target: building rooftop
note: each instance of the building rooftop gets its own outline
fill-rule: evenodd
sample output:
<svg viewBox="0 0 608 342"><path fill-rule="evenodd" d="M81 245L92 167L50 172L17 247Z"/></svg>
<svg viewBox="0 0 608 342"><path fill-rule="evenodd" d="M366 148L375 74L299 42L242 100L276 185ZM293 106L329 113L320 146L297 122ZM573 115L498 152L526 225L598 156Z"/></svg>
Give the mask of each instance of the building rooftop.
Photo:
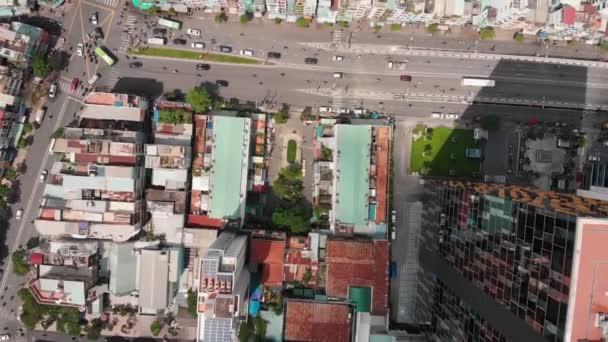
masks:
<svg viewBox="0 0 608 342"><path fill-rule="evenodd" d="M254 264L262 264L262 277L261 281L264 286L280 286L283 281L283 263L285 251L285 241L275 240L267 240L254 237L251 241L251 249L250 262Z"/></svg>
<svg viewBox="0 0 608 342"><path fill-rule="evenodd" d="M376 315L384 315L388 309L389 258L389 247L387 240L363 240L328 238L326 246L326 262L327 268L326 291L328 296L343 298L349 298L349 287L371 287L372 293L371 314Z"/></svg>
<svg viewBox="0 0 608 342"><path fill-rule="evenodd" d="M351 341L352 317L352 310L349 304L293 300L295 299L286 299L285 312L284 337L286 341L318 341L347 342Z"/></svg>
<svg viewBox="0 0 608 342"><path fill-rule="evenodd" d="M176 191L153 189L146 189L146 201L151 202L166 202L173 203L172 209L174 213L178 213L181 214L185 213L186 205L186 192L182 191Z"/></svg>
<svg viewBox="0 0 608 342"><path fill-rule="evenodd" d="M337 186L336 201L337 205L336 212L336 221L345 224L349 224L361 226L366 226L368 222L369 175L369 162L371 138L371 126L363 125L337 125L336 129L338 142L338 150L336 154L337 164Z"/></svg>
<svg viewBox="0 0 608 342"><path fill-rule="evenodd" d="M126 243L111 243L109 246L109 252L108 263L110 276L109 283L109 289L113 294L118 295L128 294L134 291L137 287L137 256L133 253L134 243L132 242L128 242Z"/></svg>
<svg viewBox="0 0 608 342"><path fill-rule="evenodd" d="M139 122L143 121L145 117L145 111L137 107L125 107L105 105L92 105L88 104L79 114L79 117L83 119L108 120L134 121Z"/></svg>
<svg viewBox="0 0 608 342"><path fill-rule="evenodd" d="M578 218L577 222L574 257L572 264L572 270L568 303L568 310L566 322L565 341L602 341L607 338L608 326L608 262L608 251L606 247L606 241L608 237L608 219L601 219Z"/></svg>
<svg viewBox="0 0 608 342"><path fill-rule="evenodd" d="M119 107L133 107L145 110L148 108L148 104L146 100L139 96L124 94L117 93L99 92L91 92L84 98L84 103L90 105L95 105ZM142 121L144 118L133 120L134 121ZM120 120L129 120L123 118Z"/></svg>
<svg viewBox="0 0 608 342"><path fill-rule="evenodd" d="M145 312L166 309L168 302L168 285L169 253L164 250L141 249L139 280L139 306L147 311Z"/></svg>

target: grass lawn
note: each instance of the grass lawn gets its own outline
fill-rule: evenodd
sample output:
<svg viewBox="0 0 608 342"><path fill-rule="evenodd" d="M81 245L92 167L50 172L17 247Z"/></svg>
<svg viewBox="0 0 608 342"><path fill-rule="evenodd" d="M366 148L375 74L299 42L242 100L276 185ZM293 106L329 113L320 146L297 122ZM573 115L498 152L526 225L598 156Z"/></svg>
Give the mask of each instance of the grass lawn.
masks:
<svg viewBox="0 0 608 342"><path fill-rule="evenodd" d="M211 53L178 49L164 48L150 48L130 49L129 52L131 54L147 56L170 57L172 58L191 59L205 61L230 63L243 64L260 64L260 61L253 59L227 55L223 54Z"/></svg>
<svg viewBox="0 0 608 342"><path fill-rule="evenodd" d="M290 163L294 163L296 158L297 144L294 139L288 141L287 150L287 161Z"/></svg>
<svg viewBox="0 0 608 342"><path fill-rule="evenodd" d="M462 177L472 177L474 172L479 172L480 166L480 159L466 158L466 148L478 148L479 146L474 139L472 130L458 129L454 129L443 127L437 128L433 128L432 139L427 141L423 135L412 143L410 166L411 172L416 172L420 173L423 168L430 168L428 176L449 176L449 170L455 170L455 176ZM427 145L431 145L431 149L427 156L422 156L425 150ZM452 137L456 138L456 142L452 142ZM451 154L454 154L455 159L451 159Z"/></svg>

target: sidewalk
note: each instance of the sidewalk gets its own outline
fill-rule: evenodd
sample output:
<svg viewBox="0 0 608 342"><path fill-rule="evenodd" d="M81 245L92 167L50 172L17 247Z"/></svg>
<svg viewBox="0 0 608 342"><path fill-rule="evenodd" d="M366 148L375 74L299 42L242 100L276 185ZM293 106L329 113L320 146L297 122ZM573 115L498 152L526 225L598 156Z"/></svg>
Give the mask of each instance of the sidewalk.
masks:
<svg viewBox="0 0 608 342"><path fill-rule="evenodd" d="M604 52L597 46L587 45L582 42L577 42L562 46L546 46L544 42L540 42L534 37L528 35L523 43L516 42L513 38L516 30L496 30L496 36L493 40L485 41L480 40L478 34L473 26L455 27L448 32L428 33L423 24L410 24L403 26L399 32L390 32L390 24L376 32L366 21L353 21L345 28L343 36L347 39L351 33L351 43L408 46L414 44L412 48L460 52L473 52L493 54L507 54L525 56L542 56L591 60L608 60L608 52ZM253 18L248 24L240 24L238 15L229 15L226 23L219 24L214 22L214 13L195 12L191 18L184 15L175 18L184 22L184 26L199 27L209 36L222 35L236 36L241 35L243 39L262 36L278 44L293 42L309 42L330 41L332 31L341 29L337 24L330 26L314 22L307 28L298 27L295 23L284 22L277 24L265 17L259 18Z"/></svg>

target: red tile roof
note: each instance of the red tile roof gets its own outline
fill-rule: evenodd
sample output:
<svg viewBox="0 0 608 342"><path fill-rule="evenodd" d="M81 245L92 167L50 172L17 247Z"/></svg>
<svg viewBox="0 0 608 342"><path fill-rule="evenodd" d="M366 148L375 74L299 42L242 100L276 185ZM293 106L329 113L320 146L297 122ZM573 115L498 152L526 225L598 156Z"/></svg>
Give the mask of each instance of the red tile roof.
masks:
<svg viewBox="0 0 608 342"><path fill-rule="evenodd" d="M369 240L354 240L328 239L326 250L327 278L326 290L327 295L334 297L347 298L349 286L367 286L372 287L372 315L383 315L387 312L388 306L389 260L389 246L386 240L373 241Z"/></svg>
<svg viewBox="0 0 608 342"><path fill-rule="evenodd" d="M284 332L285 340L290 341L341 342L348 342L351 338L350 334L352 321L349 317L351 310L349 306L345 304L288 300L286 305L285 318L285 328Z"/></svg>
<svg viewBox="0 0 608 342"><path fill-rule="evenodd" d="M278 286L282 284L283 280L283 263L285 248L285 241L271 240L253 238L251 242L251 256L250 261L255 264L263 264L262 269L262 277L261 281L263 285L270 286Z"/></svg>
<svg viewBox="0 0 608 342"><path fill-rule="evenodd" d="M207 216L203 215L188 215L187 220L187 226L197 228L212 228L217 229L222 228L224 224L222 220L220 219L211 218Z"/></svg>
<svg viewBox="0 0 608 342"><path fill-rule="evenodd" d="M282 264L283 262L285 246L285 241L275 241L271 240L259 239L254 238L251 242L251 262L258 263L277 263Z"/></svg>

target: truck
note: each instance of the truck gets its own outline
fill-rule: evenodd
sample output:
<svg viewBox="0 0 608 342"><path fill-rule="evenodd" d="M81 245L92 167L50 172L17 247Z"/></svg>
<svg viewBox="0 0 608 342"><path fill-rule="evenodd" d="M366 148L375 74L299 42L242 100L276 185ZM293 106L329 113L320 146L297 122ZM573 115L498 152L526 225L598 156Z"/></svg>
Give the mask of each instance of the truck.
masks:
<svg viewBox="0 0 608 342"><path fill-rule="evenodd" d="M388 61L387 64L387 68L393 70L402 70L406 69L407 65L407 61Z"/></svg>
<svg viewBox="0 0 608 342"><path fill-rule="evenodd" d="M165 45L166 43L166 39L162 37L150 37L152 38L148 38L147 43L153 45Z"/></svg>
<svg viewBox="0 0 608 342"><path fill-rule="evenodd" d="M494 87L495 85L495 81L490 79L476 78L469 78L466 77L462 78L462 86L484 87Z"/></svg>
<svg viewBox="0 0 608 342"><path fill-rule="evenodd" d="M36 111L35 120L35 121L39 126L43 120L46 113L47 108L46 107L42 107Z"/></svg>

